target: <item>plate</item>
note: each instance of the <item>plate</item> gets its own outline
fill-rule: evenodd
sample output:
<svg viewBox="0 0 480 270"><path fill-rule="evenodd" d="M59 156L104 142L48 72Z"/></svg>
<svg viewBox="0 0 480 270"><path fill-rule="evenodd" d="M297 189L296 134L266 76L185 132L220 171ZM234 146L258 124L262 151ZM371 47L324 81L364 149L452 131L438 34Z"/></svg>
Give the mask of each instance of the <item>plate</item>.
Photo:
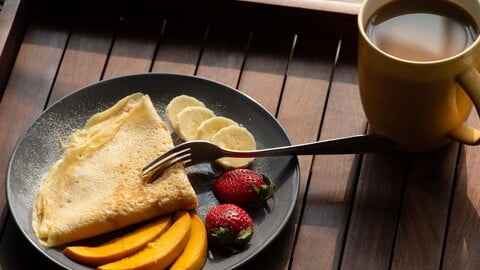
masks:
<svg viewBox="0 0 480 270"><path fill-rule="evenodd" d="M134 92L141 92L149 94L158 113L165 122L165 107L173 97L183 94L193 96L202 101L218 115L229 117L247 128L254 135L258 148L264 148L291 144L285 131L272 115L250 97L228 86L204 78L175 74L159 74L151 73L125 76L99 82L83 88L60 100L46 110L36 119L19 140L10 160L6 181L7 200L12 214L20 229L32 245L36 247L39 251L59 265L69 269L92 269L71 260L62 253L64 246L53 248L45 248L39 243L34 234L31 225L32 202L43 179L52 165L59 159L63 152L59 142L66 139L74 130L82 128L89 117L113 105L122 98ZM293 210L299 188L299 169L297 157L268 157L255 159L252 168L270 177L276 188L275 198L269 201L266 207L249 211L255 223L255 233L248 247L240 253L230 257L218 256L210 251L204 269L229 269L237 267L249 260L268 245L279 233L286 224ZM211 191L210 184L215 174L220 172L219 168L211 164L200 164L186 169L199 199L199 206L196 211L204 221L207 212L218 203ZM78 241L74 244L86 244L99 243L132 229L136 226L131 226L122 230L89 239ZM172 132L172 137L176 144L182 141Z"/></svg>

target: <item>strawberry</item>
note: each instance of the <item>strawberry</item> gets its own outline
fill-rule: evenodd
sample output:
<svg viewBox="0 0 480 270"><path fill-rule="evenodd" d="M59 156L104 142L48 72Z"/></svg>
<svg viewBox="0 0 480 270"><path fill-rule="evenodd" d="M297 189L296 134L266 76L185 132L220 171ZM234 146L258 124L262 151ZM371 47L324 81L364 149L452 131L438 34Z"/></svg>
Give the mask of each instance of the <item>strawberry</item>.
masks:
<svg viewBox="0 0 480 270"><path fill-rule="evenodd" d="M210 247L229 255L236 253L249 242L253 235L254 229L253 221L247 212L241 208L233 204L221 204L211 209L208 213L205 221Z"/></svg>
<svg viewBox="0 0 480 270"><path fill-rule="evenodd" d="M212 186L214 194L219 201L223 203L232 203L245 208L250 208L257 207L270 198L273 197L274 189L270 181L267 177L249 169L234 169L225 172L212 182Z"/></svg>

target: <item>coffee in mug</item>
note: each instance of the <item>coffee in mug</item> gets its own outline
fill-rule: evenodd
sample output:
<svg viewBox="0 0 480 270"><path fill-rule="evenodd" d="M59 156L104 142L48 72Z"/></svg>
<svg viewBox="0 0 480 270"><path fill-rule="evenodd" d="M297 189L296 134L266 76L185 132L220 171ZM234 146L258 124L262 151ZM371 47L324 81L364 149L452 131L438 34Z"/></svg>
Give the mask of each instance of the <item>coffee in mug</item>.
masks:
<svg viewBox="0 0 480 270"><path fill-rule="evenodd" d="M380 50L397 57L408 60L417 61L434 61L444 59L455 55L463 51L473 43L478 35L478 28L474 20L470 14L454 3L445 1L407 1L403 0L390 2L379 8L368 20L365 30L368 37Z"/></svg>

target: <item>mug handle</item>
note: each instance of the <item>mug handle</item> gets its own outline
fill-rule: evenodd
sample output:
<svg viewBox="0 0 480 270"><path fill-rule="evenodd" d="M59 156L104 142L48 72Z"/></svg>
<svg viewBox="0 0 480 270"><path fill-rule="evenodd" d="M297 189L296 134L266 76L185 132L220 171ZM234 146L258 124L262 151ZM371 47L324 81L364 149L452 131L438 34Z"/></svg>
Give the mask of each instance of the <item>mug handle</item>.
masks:
<svg viewBox="0 0 480 270"><path fill-rule="evenodd" d="M470 67L465 71L458 76L457 81L459 84L469 96L478 113L480 114L480 74L474 67ZM480 130L477 129L465 123L447 133L447 136L452 139L468 145L476 145L480 144Z"/></svg>

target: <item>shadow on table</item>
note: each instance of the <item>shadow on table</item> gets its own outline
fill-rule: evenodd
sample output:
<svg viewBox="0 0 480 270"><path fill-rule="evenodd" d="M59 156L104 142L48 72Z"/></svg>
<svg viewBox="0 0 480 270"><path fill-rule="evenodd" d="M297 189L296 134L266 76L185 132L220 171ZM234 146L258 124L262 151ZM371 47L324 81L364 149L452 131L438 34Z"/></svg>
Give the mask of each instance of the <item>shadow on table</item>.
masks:
<svg viewBox="0 0 480 270"><path fill-rule="evenodd" d="M453 196L447 234L445 240L445 245L443 257L443 269L477 269L480 264L480 219L479 214L480 200L480 191L479 187L480 173L479 167L480 163L480 150L478 147L462 146L457 167L456 184Z"/></svg>
<svg viewBox="0 0 480 270"><path fill-rule="evenodd" d="M22 234L9 212L0 243L0 267L4 270L13 269L17 270L28 269L49 269L54 270L62 268L45 257L36 249L29 242ZM17 258L22 258L21 260Z"/></svg>

